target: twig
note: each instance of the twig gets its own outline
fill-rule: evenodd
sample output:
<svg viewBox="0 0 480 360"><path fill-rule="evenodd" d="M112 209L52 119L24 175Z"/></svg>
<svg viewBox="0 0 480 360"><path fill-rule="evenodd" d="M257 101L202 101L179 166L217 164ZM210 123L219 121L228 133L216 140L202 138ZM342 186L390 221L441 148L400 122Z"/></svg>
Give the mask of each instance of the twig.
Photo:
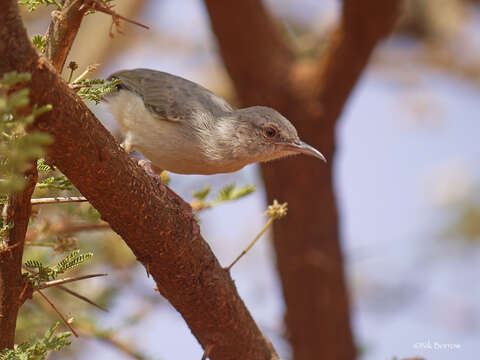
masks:
<svg viewBox="0 0 480 360"><path fill-rule="evenodd" d="M127 22L131 23L144 28L146 29L150 29L150 27L139 22L132 20L121 15L112 10L112 9L111 5L106 7L100 4L98 0L93 0L91 4L89 5L92 10L98 11L112 16L113 22L114 24L118 26L119 24L119 20L123 20Z"/></svg>
<svg viewBox="0 0 480 360"><path fill-rule="evenodd" d="M112 346L116 349L120 351L134 359L141 360L145 360L147 357L140 353L135 349L128 344L114 338L114 336L108 331L104 331L96 329L94 324L84 322L80 322L75 325L79 328L79 330L82 334L82 336L87 336L96 339Z"/></svg>
<svg viewBox="0 0 480 360"><path fill-rule="evenodd" d="M51 287L53 287L76 281L78 281L90 278L105 276L109 275L107 274L88 274L90 275L86 275L77 277L72 277L64 278L56 280L49 281L41 284L36 287L35 290L43 289Z"/></svg>
<svg viewBox="0 0 480 360"><path fill-rule="evenodd" d="M88 231L105 230L110 229L110 224L102 222L97 224L72 224L68 223L53 227L48 230L44 233L38 230L31 230L27 232L26 241L26 245L33 246L56 247L60 245L57 243L37 243L33 242L41 235L45 238L56 235L63 235L74 234L79 232Z"/></svg>
<svg viewBox="0 0 480 360"><path fill-rule="evenodd" d="M271 217L263 228L257 235L254 239L241 253L229 266L225 268L225 270L230 271L233 266L253 247L258 240L265 232L271 225L274 222L275 218Z"/></svg>
<svg viewBox="0 0 480 360"><path fill-rule="evenodd" d="M87 68L73 81L72 85L73 85L82 80L91 72L95 71L97 69L97 65L95 64L94 64L87 66Z"/></svg>
<svg viewBox="0 0 480 360"><path fill-rule="evenodd" d="M58 288L63 291L68 293L71 295L76 297L105 312L109 312L109 310L102 306L98 304L84 296L62 285L58 285Z"/></svg>
<svg viewBox="0 0 480 360"><path fill-rule="evenodd" d="M109 310L105 308L100 305L97 304L91 300L80 294L72 290L67 288L61 284L57 284L57 287L63 291L64 291L100 309L106 312ZM24 265L22 265L22 268L27 271L33 274L37 274L37 272L31 269ZM108 274L97 274L97 276L106 275ZM78 277L77 280L81 280ZM39 287L37 288L41 288L43 287Z"/></svg>
<svg viewBox="0 0 480 360"><path fill-rule="evenodd" d="M31 199L31 204L34 205L40 205L49 204L62 203L83 202L89 201L84 197L54 197L52 198L41 198Z"/></svg>
<svg viewBox="0 0 480 360"><path fill-rule="evenodd" d="M48 303L53 309L61 319L74 335L74 336L78 338L79 336L75 330L73 328L68 322L68 321L59 311L55 306L48 298L48 297L39 290L37 288L37 292L42 296L44 300L48 302Z"/></svg>
<svg viewBox="0 0 480 360"><path fill-rule="evenodd" d="M233 266L253 247L258 240L273 223L277 219L284 217L287 213L287 203L279 204L277 200L274 200L272 205L268 206L267 210L265 214L270 217L268 221L261 231L257 235L251 243L242 252L229 266L224 269L229 272Z"/></svg>
<svg viewBox="0 0 480 360"><path fill-rule="evenodd" d="M69 84L69 87L74 90L75 90L83 88L89 87L89 85L83 84Z"/></svg>

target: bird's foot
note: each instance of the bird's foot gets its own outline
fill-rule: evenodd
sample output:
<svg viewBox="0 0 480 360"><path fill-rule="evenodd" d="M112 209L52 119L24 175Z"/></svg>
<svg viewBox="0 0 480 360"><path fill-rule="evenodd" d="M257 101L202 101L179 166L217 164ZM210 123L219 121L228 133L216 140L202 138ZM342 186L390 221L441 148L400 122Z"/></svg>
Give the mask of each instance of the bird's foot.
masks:
<svg viewBox="0 0 480 360"><path fill-rule="evenodd" d="M145 171L151 175L156 176L160 176L163 170L152 164L150 161L141 159L139 160L138 161L138 165L144 169Z"/></svg>
<svg viewBox="0 0 480 360"><path fill-rule="evenodd" d="M142 160L138 160L138 165L144 169L148 174L157 178L164 184L168 184L170 180L170 178L168 172L163 170L160 168L151 163L150 161L141 159Z"/></svg>

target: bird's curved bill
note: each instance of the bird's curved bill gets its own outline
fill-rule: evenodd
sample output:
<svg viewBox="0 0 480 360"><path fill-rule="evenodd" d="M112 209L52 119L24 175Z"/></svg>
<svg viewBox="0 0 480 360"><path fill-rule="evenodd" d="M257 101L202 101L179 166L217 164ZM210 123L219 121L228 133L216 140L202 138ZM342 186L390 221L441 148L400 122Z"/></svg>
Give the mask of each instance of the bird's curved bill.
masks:
<svg viewBox="0 0 480 360"><path fill-rule="evenodd" d="M327 161L325 157L322 153L312 146L302 141L297 141L299 142L292 143L280 144L287 147L294 152L303 154L315 157L327 162Z"/></svg>

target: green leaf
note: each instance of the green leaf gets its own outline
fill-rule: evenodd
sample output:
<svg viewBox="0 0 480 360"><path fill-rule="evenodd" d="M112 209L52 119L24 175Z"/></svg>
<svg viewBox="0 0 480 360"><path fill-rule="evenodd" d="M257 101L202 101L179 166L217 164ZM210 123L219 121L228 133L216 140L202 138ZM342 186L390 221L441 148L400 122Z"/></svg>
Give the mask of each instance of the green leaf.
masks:
<svg viewBox="0 0 480 360"><path fill-rule="evenodd" d="M90 253L80 254L80 250L74 250L67 256L53 267L55 274L60 274L65 272L68 270L81 264L92 257L94 253Z"/></svg>
<svg viewBox="0 0 480 360"><path fill-rule="evenodd" d="M18 3L19 5L26 6L29 12L30 11L31 12L36 10L38 6L45 5L52 5L56 6L58 10L62 10L62 6L58 1L54 0L19 0Z"/></svg>
<svg viewBox="0 0 480 360"><path fill-rule="evenodd" d="M43 360L49 351L58 351L72 343L67 339L71 336L71 332L66 332L55 334L59 324L58 322L45 332L43 338L37 338L39 339L32 338L29 342L25 342L18 345L15 345L13 349L5 349L0 352L0 360Z"/></svg>
<svg viewBox="0 0 480 360"><path fill-rule="evenodd" d="M17 84L21 82L27 82L31 80L31 74L27 73L17 73L16 71L12 71L14 72L5 73L0 81L0 88L4 87L4 88L8 89Z"/></svg>
<svg viewBox="0 0 480 360"><path fill-rule="evenodd" d="M207 184L204 188L195 192L194 192L193 196L197 199L201 201L205 200L211 190L211 187L208 185Z"/></svg>
<svg viewBox="0 0 480 360"><path fill-rule="evenodd" d="M221 189L219 194L216 200L217 202L228 201L236 200L240 198L248 195L254 192L255 191L255 187L251 185L246 185L239 188L236 188L234 184L233 184L225 186L223 189Z"/></svg>
<svg viewBox="0 0 480 360"><path fill-rule="evenodd" d="M44 147L52 142L53 138L48 134L39 131L27 132L27 126L34 121L36 117L51 109L51 105L39 106L33 105L31 111L24 110L29 104L29 88L24 88L14 91L11 87L30 80L31 75L27 73L10 72L3 75L0 80L0 133L1 137L0 146L0 196L3 200L9 193L22 190L25 184L24 172L32 166L32 161L45 155Z"/></svg>
<svg viewBox="0 0 480 360"><path fill-rule="evenodd" d="M235 187L235 185L234 184L230 184L221 189L218 196L217 197L217 201L226 201L230 200L231 196L232 193Z"/></svg>
<svg viewBox="0 0 480 360"><path fill-rule="evenodd" d="M39 34L37 34L32 38L32 42L35 47L41 52L43 52L45 48L46 44L46 38L43 36Z"/></svg>
<svg viewBox="0 0 480 360"><path fill-rule="evenodd" d="M117 91L117 87L122 81L118 79L109 80L101 79L85 79L74 83L75 86L81 86L77 91L78 95L88 100L93 101L97 104L99 103L104 95L112 92Z"/></svg>
<svg viewBox="0 0 480 360"><path fill-rule="evenodd" d="M250 185L246 185L236 189L231 193L231 200L234 200L239 199L252 193L256 190L255 186Z"/></svg>
<svg viewBox="0 0 480 360"><path fill-rule="evenodd" d="M93 253L80 254L80 250L74 250L55 265L53 266L48 266L37 260L29 260L24 263L28 268L36 270L36 273L24 273L24 276L32 283L34 287L46 282L57 278L57 275L62 274L69 270L82 264L93 256Z"/></svg>
<svg viewBox="0 0 480 360"><path fill-rule="evenodd" d="M52 170L52 169L49 165L45 163L45 159L42 158L37 161L37 169L38 171L47 172Z"/></svg>
<svg viewBox="0 0 480 360"><path fill-rule="evenodd" d="M51 176L39 181L36 186L38 188L50 189L65 190L73 190L74 188L70 181L66 176L62 175L58 176Z"/></svg>

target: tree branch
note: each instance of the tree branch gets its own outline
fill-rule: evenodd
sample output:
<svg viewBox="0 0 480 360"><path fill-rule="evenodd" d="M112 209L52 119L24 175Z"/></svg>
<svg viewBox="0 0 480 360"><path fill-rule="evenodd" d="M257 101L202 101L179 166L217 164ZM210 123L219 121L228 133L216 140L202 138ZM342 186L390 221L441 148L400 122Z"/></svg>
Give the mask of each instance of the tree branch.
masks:
<svg viewBox="0 0 480 360"><path fill-rule="evenodd" d="M280 33L278 26L259 0L226 1L222 0L204 0L205 4L209 13L212 28L216 36L223 61L229 73L242 100L249 99L248 104L258 105L265 103L264 98L283 91L288 82L290 68L294 60L294 53L287 45ZM252 82L258 84L258 90L251 86Z"/></svg>
<svg viewBox="0 0 480 360"><path fill-rule="evenodd" d="M85 202L87 201L87 199L83 197L56 197L52 198L37 198L31 199L31 204L34 205L57 204L60 203Z"/></svg>
<svg viewBox="0 0 480 360"><path fill-rule="evenodd" d="M48 62L40 58L31 45L19 16L16 1L12 0L0 3L0 69L0 73L14 70L30 72L33 76L30 84L32 104L53 104L53 110L37 119L36 126L39 130L50 133L56 140L48 149L49 159L61 170L100 213L102 217L124 240L153 277L161 294L167 298L182 315L193 333L204 348L215 343L210 359L279 359L269 342L260 331L240 298L230 276L220 265L201 235L190 206L171 190L146 174L118 145L112 136L98 121L78 97L58 76Z"/></svg>
<svg viewBox="0 0 480 360"><path fill-rule="evenodd" d="M344 0L341 20L330 42L330 47L324 58L320 58L316 77L316 90L315 97L319 99L322 110L321 121L329 124L329 128L333 129L343 107L351 92L365 68L375 47L383 38L389 34L397 18L401 0L371 0L359 2L355 0Z"/></svg>
<svg viewBox="0 0 480 360"><path fill-rule="evenodd" d="M6 223L14 223L14 228L10 230L6 248L0 250L0 350L7 347L11 348L14 343L15 330L18 311L25 300L31 296L31 287L26 284L21 274L21 264L26 233L31 212L31 197L35 188L38 174L35 165L26 173L27 179L27 186L22 192L10 195L6 210ZM74 9L82 1L68 0L64 4L69 7L57 14L50 25L46 41L46 49L47 55L54 64L58 72L60 72L70 49L84 13L76 11L75 15L70 9ZM0 73L4 73L3 67L7 65L4 53L12 49L8 46L15 40L15 34L26 36L21 22L14 12L2 14L6 17L5 21L11 22L16 33L11 35L8 41L0 42ZM18 46L17 51L25 51L26 57L30 54L32 47L29 41ZM8 28L2 25L0 37L5 37ZM11 4L3 3L2 10L12 10ZM65 21L70 22L68 27ZM20 60L26 61L25 57Z"/></svg>
<svg viewBox="0 0 480 360"><path fill-rule="evenodd" d="M45 54L60 75L61 74L67 57L80 26L83 18L88 8L87 6L82 6L84 1L82 0L65 0L63 3L63 9L52 13L53 18L48 28L46 36L46 41Z"/></svg>
<svg viewBox="0 0 480 360"><path fill-rule="evenodd" d="M25 189L18 193L11 194L6 208L3 209L6 214L6 224L13 224L13 228L9 229L4 247L0 247L0 350L13 347L15 334L16 323L18 311L25 299L31 295L31 288L27 288L21 273L22 259L24 242L31 211L30 199L35 187L37 176L36 166L32 166L32 168L25 174L27 181ZM29 291L29 295L22 293Z"/></svg>

